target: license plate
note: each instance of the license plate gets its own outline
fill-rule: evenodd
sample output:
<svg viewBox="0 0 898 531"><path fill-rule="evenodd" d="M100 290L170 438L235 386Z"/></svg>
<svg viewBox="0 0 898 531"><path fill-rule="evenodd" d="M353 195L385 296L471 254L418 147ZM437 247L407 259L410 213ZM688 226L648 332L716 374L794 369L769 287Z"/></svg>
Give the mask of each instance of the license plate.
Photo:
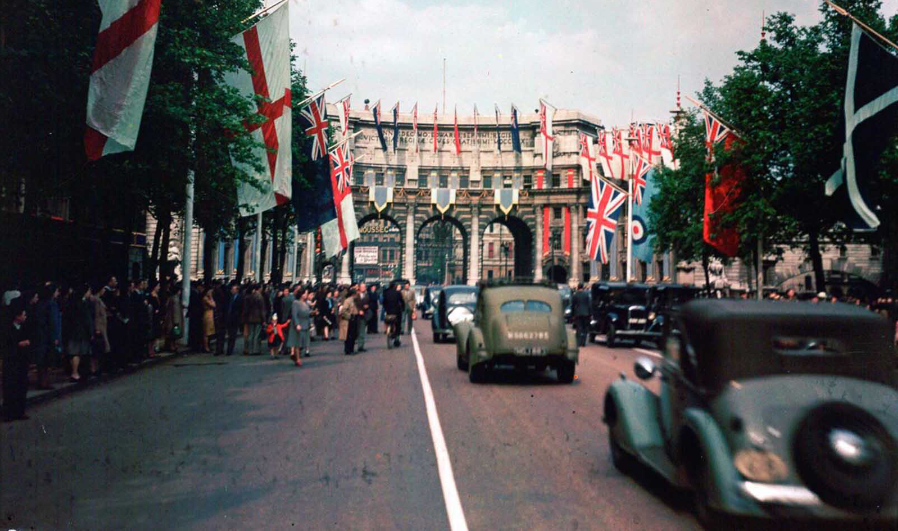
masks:
<svg viewBox="0 0 898 531"><path fill-rule="evenodd" d="M630 318L629 321L630 324L644 324L646 323L646 319L632 318Z"/></svg>
<svg viewBox="0 0 898 531"><path fill-rule="evenodd" d="M538 347L519 347L515 349L515 354L522 355L546 355L546 348Z"/></svg>

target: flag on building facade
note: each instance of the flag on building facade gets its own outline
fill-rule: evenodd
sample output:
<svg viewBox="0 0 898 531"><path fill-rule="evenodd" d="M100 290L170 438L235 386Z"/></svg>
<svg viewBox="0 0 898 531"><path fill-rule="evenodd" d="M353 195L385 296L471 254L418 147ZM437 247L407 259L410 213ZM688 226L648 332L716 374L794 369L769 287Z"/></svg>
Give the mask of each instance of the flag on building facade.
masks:
<svg viewBox="0 0 898 531"><path fill-rule="evenodd" d="M580 145L579 159L581 167L581 172L583 180L591 181L596 171L596 160L595 151L593 147L592 138L584 133L579 133L579 147Z"/></svg>
<svg viewBox="0 0 898 531"><path fill-rule="evenodd" d="M552 172L553 146L554 142L553 129L553 120L556 108L548 104L540 98L539 116L540 118L540 129L542 152L544 159L544 166L547 171Z"/></svg>
<svg viewBox="0 0 898 531"><path fill-rule="evenodd" d="M291 139L292 132L289 21L288 5L285 4L262 19L252 27L234 37L232 42L240 47L250 66L250 72L241 69L227 74L224 79L228 85L237 89L242 96L256 100L258 109L257 114L263 121L244 125L258 145L251 150L254 158L264 169L260 173L247 164L239 166L253 179L258 187L248 183L242 183L238 189L238 203L243 216L265 211L290 200L292 193L292 162ZM315 130L322 135L326 135L327 122L323 131Z"/></svg>
<svg viewBox="0 0 898 531"><path fill-rule="evenodd" d="M601 165L604 176L610 178L614 177L612 170L612 167L614 163L614 158L608 145L610 137L603 128L597 128L596 153L596 158Z"/></svg>
<svg viewBox="0 0 898 531"><path fill-rule="evenodd" d="M629 161L629 151L626 147L622 135L622 131L615 127L612 131L612 156L614 162L611 167L612 177L616 179L623 180L627 179L627 173L626 169Z"/></svg>
<svg viewBox="0 0 898 531"><path fill-rule="evenodd" d="M302 132L310 138L309 147L306 153L313 169L307 177L312 188L301 188L298 180L294 180L292 198L298 233L314 230L335 218L334 201L330 162L327 152L327 130L329 125L326 107L325 94L322 92L299 110L299 120Z"/></svg>
<svg viewBox="0 0 898 531"><path fill-rule="evenodd" d="M633 186L633 200L639 205L641 205L643 201L643 195L646 185L646 176L652 167L645 159L640 156L636 155L634 161L632 172Z"/></svg>
<svg viewBox="0 0 898 531"><path fill-rule="evenodd" d="M333 213L333 218L320 226L325 255L327 257L332 257L347 249L350 243L360 237L354 207L351 186L351 171L345 145L344 143L328 154L330 159L331 191L332 203L330 207Z"/></svg>
<svg viewBox="0 0 898 531"><path fill-rule="evenodd" d="M522 153L519 126L519 114L518 110L514 104L511 105L511 135L513 152Z"/></svg>
<svg viewBox="0 0 898 531"><path fill-rule="evenodd" d="M632 210L630 229L632 236L633 249L632 254L635 258L648 264L652 264L654 238L652 229L649 224L649 207L657 189L654 179L655 166L645 164L634 172L633 188L634 196L630 206Z"/></svg>
<svg viewBox="0 0 898 531"><path fill-rule="evenodd" d="M451 188L433 188L431 191L431 204L434 205L441 214L445 214L456 202L456 190Z"/></svg>
<svg viewBox="0 0 898 531"><path fill-rule="evenodd" d="M594 261L600 261L604 264L609 264L610 247L614 237L618 219L628 195L618 191L608 183L604 183L601 179L594 179L591 183L591 193L586 215L587 227L587 250L590 258Z"/></svg>
<svg viewBox="0 0 898 531"><path fill-rule="evenodd" d="M437 105L434 112L433 117L433 152L436 153L438 152L438 105Z"/></svg>
<svg viewBox="0 0 898 531"><path fill-rule="evenodd" d="M658 125L654 124L647 124L645 131L646 131L644 138L644 150L645 156L649 164L653 165L659 162L661 156L660 143L660 130Z"/></svg>
<svg viewBox="0 0 898 531"><path fill-rule="evenodd" d="M99 0L102 17L90 73L84 142L87 160L97 160L105 155L134 150L140 126L152 68L161 0Z"/></svg>
<svg viewBox="0 0 898 531"><path fill-rule="evenodd" d="M494 193L494 204L498 206L501 212L507 216L519 202L519 190L515 188L503 188L499 189L496 189Z"/></svg>
<svg viewBox="0 0 898 531"><path fill-rule="evenodd" d="M397 101L396 105L392 108L393 126L393 151L394 153L398 150L399 130L398 120L399 108L399 102Z"/></svg>
<svg viewBox="0 0 898 531"><path fill-rule="evenodd" d="M572 232L571 217L571 213L570 206L563 206L563 254L570 257L572 245L572 240L571 236ZM573 188L575 184L575 169L567 169L567 188Z"/></svg>
<svg viewBox="0 0 898 531"><path fill-rule="evenodd" d="M898 123L898 60L893 53L885 49L858 26L854 23L852 34L845 94L843 105L844 120L843 151L840 167L826 183L825 192L830 197L838 191L847 211L844 220L849 227L857 231L874 231L881 223L875 211L881 206L876 203L879 196L874 190L882 153L891 142Z"/></svg>
<svg viewBox="0 0 898 531"><path fill-rule="evenodd" d="M419 148L418 125L417 121L418 119L418 105L416 101L413 107L413 135L414 149L414 153L419 153Z"/></svg>
<svg viewBox="0 0 898 531"><path fill-rule="evenodd" d="M549 255L551 251L550 246L550 228L550 207L544 205L542 215L542 242L543 256ZM541 169L536 172L536 189L539 190L546 188L546 170Z"/></svg>
<svg viewBox="0 0 898 531"><path fill-rule="evenodd" d="M460 139L459 134L458 128L457 111L457 107L454 111L454 140L456 155L460 155L461 151Z"/></svg>
<svg viewBox="0 0 898 531"><path fill-rule="evenodd" d="M383 131L381 121L381 109L380 107L381 103L379 99L371 109L375 125L379 140L382 150L386 153L388 149L387 145Z"/></svg>
<svg viewBox="0 0 898 531"><path fill-rule="evenodd" d="M377 185L369 187L369 202L372 202L377 212L381 212L393 202L393 198L394 186L378 186Z"/></svg>
<svg viewBox="0 0 898 531"><path fill-rule="evenodd" d="M737 254L740 241L739 233L735 226L723 226L721 218L735 210L741 191L741 185L745 178L743 169L739 165L727 164L713 173L706 174L703 237L704 241L726 256L732 257ZM722 142L726 151L732 150L739 138L706 109L702 107L706 128L706 144L708 148L709 160L713 160L713 153L716 145Z"/></svg>
<svg viewBox="0 0 898 531"><path fill-rule="evenodd" d="M350 100L351 94L346 96L337 102L339 117L340 128L343 140L349 137L349 127L350 105Z"/></svg>
<svg viewBox="0 0 898 531"><path fill-rule="evenodd" d="M500 125L500 112L499 108L497 104L495 104L496 128L496 148L497 152L501 152L501 146Z"/></svg>

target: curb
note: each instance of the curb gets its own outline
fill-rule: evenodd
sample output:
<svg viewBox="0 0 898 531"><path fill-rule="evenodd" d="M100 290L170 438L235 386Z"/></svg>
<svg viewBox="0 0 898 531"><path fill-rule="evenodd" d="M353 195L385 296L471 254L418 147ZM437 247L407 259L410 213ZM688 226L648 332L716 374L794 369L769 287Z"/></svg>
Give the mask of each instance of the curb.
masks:
<svg viewBox="0 0 898 531"><path fill-rule="evenodd" d="M116 380L181 357L190 352L186 349L177 352L162 356L146 359L138 365L113 374L104 374L97 378L76 383L68 382L52 390L38 392L36 395L31 389L26 399L26 407L31 407L60 398L64 396L82 391Z"/></svg>

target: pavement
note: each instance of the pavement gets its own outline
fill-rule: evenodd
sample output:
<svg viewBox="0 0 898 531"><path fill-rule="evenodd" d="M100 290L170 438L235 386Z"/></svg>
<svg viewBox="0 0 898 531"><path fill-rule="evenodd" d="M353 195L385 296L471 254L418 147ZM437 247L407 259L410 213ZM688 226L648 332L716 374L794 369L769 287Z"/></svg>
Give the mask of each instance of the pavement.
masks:
<svg viewBox="0 0 898 531"><path fill-rule="evenodd" d="M590 345L583 349L574 384L558 384L552 371L541 374L500 373L487 384L474 385L455 366L455 344L433 344L428 321L416 322L417 353L408 335L399 349L386 350L383 335L369 336L367 353L344 357L340 341L313 343L312 355L297 369L287 357L190 355L28 408L31 420L1 424L0 513L7 528L70 529L246 528L357 529L525 529L697 529L690 504L656 478L623 476L611 465L605 427L601 422L603 391L622 371L631 376L634 358L652 352Z"/></svg>

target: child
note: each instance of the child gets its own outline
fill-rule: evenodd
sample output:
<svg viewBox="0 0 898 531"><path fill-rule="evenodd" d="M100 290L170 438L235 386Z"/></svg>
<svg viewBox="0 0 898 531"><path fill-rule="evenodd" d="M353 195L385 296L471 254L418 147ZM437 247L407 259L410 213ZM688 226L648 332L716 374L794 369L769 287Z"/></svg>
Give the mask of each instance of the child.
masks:
<svg viewBox="0 0 898 531"><path fill-rule="evenodd" d="M284 329L290 324L289 321L282 324L278 324L277 314L274 314L269 325L267 327L266 331L268 335L268 342L270 357L275 358L280 348L284 341Z"/></svg>

